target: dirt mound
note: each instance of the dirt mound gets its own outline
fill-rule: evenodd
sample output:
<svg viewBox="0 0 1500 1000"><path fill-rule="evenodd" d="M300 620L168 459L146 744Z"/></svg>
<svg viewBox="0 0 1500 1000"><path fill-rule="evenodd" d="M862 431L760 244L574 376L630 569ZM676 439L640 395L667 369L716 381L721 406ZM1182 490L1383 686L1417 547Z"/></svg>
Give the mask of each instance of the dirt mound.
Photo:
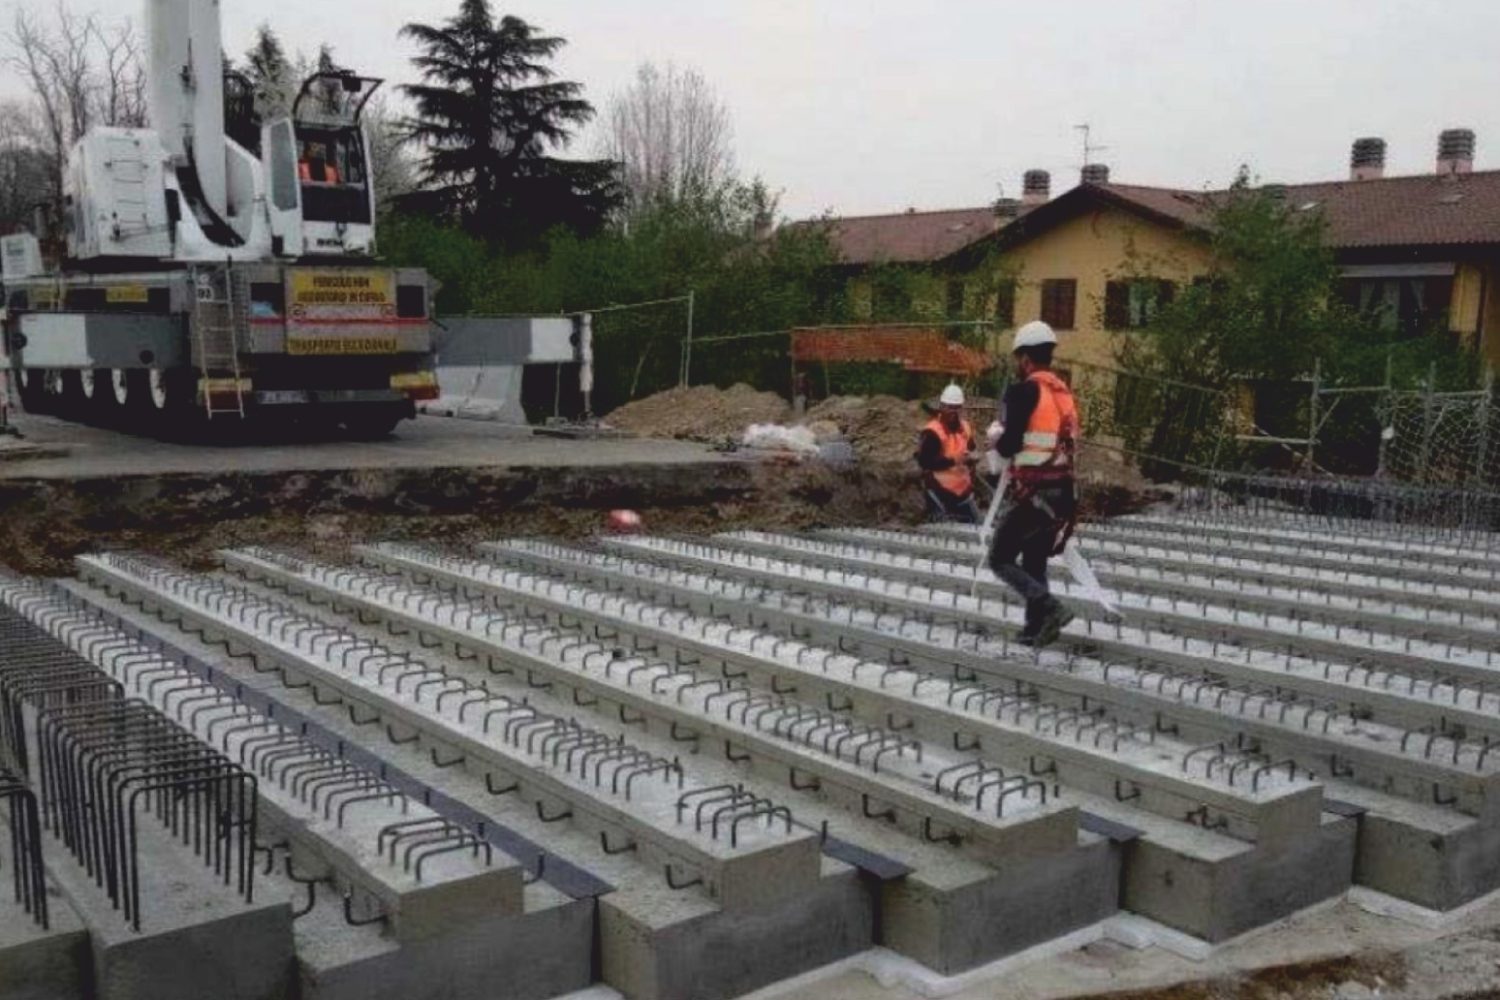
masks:
<svg viewBox="0 0 1500 1000"><path fill-rule="evenodd" d="M790 412L788 404L774 393L758 391L744 384L737 384L727 389L705 386L672 389L622 405L604 418L607 425L641 436L675 438L704 441L717 441L727 438L738 440L751 423L787 423Z"/></svg>
<svg viewBox="0 0 1500 1000"><path fill-rule="evenodd" d="M889 463L912 463L920 428L929 418L919 402L907 402L891 396L880 395L871 397L830 397L808 409L803 423L827 422L836 425L861 459L868 462Z"/></svg>

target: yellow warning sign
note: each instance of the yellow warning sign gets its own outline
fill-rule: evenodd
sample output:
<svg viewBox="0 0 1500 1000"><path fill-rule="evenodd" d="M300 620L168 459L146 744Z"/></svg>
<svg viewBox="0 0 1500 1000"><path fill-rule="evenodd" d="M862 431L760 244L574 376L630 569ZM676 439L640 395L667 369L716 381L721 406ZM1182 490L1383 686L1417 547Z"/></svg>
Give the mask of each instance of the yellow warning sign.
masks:
<svg viewBox="0 0 1500 1000"><path fill-rule="evenodd" d="M146 285L140 284L133 284L129 285L112 285L106 287L106 302L112 304L146 304L149 300L149 291Z"/></svg>
<svg viewBox="0 0 1500 1000"><path fill-rule="evenodd" d="M397 337L328 337L288 337L286 343L287 353L293 355L337 355L392 354L398 351Z"/></svg>
<svg viewBox="0 0 1500 1000"><path fill-rule="evenodd" d="M310 322L331 322L390 318L395 316L394 274L388 270L372 269L342 269L294 269L289 274L289 307L294 318Z"/></svg>

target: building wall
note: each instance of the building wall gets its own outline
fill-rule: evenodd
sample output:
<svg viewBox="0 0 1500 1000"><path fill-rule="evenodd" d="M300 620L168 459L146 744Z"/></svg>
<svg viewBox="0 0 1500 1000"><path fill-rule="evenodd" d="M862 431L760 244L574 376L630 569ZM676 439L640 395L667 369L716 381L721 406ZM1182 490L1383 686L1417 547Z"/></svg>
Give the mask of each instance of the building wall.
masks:
<svg viewBox="0 0 1500 1000"><path fill-rule="evenodd" d="M1206 271L1209 253L1206 243L1179 230L1162 226L1116 209L1104 209L1066 222L1002 254L1002 266L1017 270L1017 286L1014 319L1016 326L1041 317L1042 282L1046 279L1075 279L1077 283L1074 330L1059 332L1059 359L1106 365L1113 364L1116 338L1132 335L1103 329L1105 286L1109 280L1129 276L1150 276L1182 283Z"/></svg>
<svg viewBox="0 0 1500 1000"><path fill-rule="evenodd" d="M1481 295L1487 295L1485 266L1468 263L1462 263L1456 266L1449 306L1449 330L1460 335L1466 346L1475 346L1476 342L1474 336L1481 317Z"/></svg>
<svg viewBox="0 0 1500 1000"><path fill-rule="evenodd" d="M1450 306L1450 329L1463 335L1464 344L1477 350L1488 367L1500 371L1500 287L1500 262L1494 261L1460 263L1455 276L1453 296Z"/></svg>

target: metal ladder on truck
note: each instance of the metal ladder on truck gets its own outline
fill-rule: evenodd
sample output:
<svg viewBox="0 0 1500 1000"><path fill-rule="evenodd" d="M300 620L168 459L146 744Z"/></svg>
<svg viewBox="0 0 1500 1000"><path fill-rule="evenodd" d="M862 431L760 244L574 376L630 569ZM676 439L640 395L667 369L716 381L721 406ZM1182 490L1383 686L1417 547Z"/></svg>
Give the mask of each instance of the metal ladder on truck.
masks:
<svg viewBox="0 0 1500 1000"><path fill-rule="evenodd" d="M238 346L248 338L248 285L240 273L227 264L221 267L199 267L192 270L193 300L191 319L194 352L199 373L205 414L210 421L217 416L245 416L245 402Z"/></svg>

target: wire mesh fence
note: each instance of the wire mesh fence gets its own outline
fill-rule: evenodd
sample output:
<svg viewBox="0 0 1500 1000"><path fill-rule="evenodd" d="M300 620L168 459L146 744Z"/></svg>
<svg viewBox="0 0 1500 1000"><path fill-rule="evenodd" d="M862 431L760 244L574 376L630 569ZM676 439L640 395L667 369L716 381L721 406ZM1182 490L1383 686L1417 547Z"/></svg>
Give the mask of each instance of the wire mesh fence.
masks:
<svg viewBox="0 0 1500 1000"><path fill-rule="evenodd" d="M591 315L595 377L593 405L597 412L605 413L630 400L654 394L678 385L683 381L684 345L690 335L692 319L691 296L683 295L646 302L598 307L585 311Z"/></svg>
<svg viewBox="0 0 1500 1000"><path fill-rule="evenodd" d="M1405 482L1477 488L1500 489L1500 413L1492 384L1474 392L1391 392L1380 400L1382 475Z"/></svg>
<svg viewBox="0 0 1500 1000"><path fill-rule="evenodd" d="M1064 364L1080 408L1085 444L1117 452L1132 459L1149 479L1177 480L1194 470L1212 471L1234 461L1235 397L1233 393L1165 378L1153 377L1108 366L1073 362Z"/></svg>

